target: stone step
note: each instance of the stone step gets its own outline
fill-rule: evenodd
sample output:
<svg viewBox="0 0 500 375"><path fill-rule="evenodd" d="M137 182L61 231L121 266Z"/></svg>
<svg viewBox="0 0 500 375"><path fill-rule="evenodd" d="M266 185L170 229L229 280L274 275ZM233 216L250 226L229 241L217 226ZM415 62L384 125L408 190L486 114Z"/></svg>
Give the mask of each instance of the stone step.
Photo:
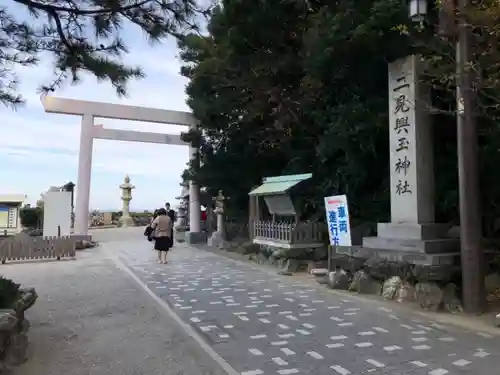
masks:
<svg viewBox="0 0 500 375"><path fill-rule="evenodd" d="M373 237L363 237L363 248L382 249L393 250L427 254L447 253L460 252L460 241L456 239L440 239L428 240L406 239L393 238Z"/></svg>
<svg viewBox="0 0 500 375"><path fill-rule="evenodd" d="M448 238L448 232L450 228L450 224L424 223L420 224L414 223L377 223L377 233L378 237L393 239L407 239L424 240L443 239Z"/></svg>
<svg viewBox="0 0 500 375"><path fill-rule="evenodd" d="M341 247L337 248L337 253L331 255L332 260L331 264L335 264L335 257L346 255L353 258L367 260L373 258L385 259L385 260L393 262L403 262L421 265L452 265L460 263L460 252L448 253L444 253L428 254L420 252L403 251L399 250L370 248L355 246L351 247Z"/></svg>

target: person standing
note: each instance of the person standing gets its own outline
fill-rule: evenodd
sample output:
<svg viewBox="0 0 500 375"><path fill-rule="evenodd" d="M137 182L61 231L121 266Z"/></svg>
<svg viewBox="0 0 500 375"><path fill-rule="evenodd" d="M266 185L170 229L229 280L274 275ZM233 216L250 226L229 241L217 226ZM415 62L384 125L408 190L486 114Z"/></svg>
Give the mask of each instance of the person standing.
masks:
<svg viewBox="0 0 500 375"><path fill-rule="evenodd" d="M154 249L158 251L159 258L158 262L162 264L168 263L167 258L167 254L170 248L172 243L171 236L173 232L173 223L171 219L167 214L166 209L162 208L157 211L158 216L155 218L151 224L151 228L153 229L153 236L155 243Z"/></svg>
<svg viewBox="0 0 500 375"><path fill-rule="evenodd" d="M165 208L168 216L169 216L173 223L175 222L175 212L172 208L171 210L171 206L169 202L168 201L165 205Z"/></svg>
<svg viewBox="0 0 500 375"><path fill-rule="evenodd" d="M171 207L169 202L168 201L165 205L165 207L167 214L171 220L172 222L172 227L170 239L171 241L171 248L173 245L174 236L173 231L173 227L176 220L176 216L175 212Z"/></svg>

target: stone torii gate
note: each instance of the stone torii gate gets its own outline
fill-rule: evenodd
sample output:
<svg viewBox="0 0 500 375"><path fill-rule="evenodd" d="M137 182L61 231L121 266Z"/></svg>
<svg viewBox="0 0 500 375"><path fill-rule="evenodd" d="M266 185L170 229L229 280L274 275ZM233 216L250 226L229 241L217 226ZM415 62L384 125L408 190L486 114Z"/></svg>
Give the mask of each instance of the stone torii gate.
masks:
<svg viewBox="0 0 500 375"><path fill-rule="evenodd" d="M198 124L192 113L143 107L97 102L42 96L41 101L45 112L78 116L82 116L80 139L79 156L78 161L77 192L75 210L75 235L88 235L89 200L92 162L93 144L93 139L102 139L149 143L179 145L189 146L189 144L182 141L179 135L111 129L106 129L101 125L94 125L94 117L178 125L183 125L194 129ZM200 227L200 187L191 181L189 187L190 198L189 205L190 230L186 239L190 243L198 242L205 239ZM196 149L190 147L191 160L195 158Z"/></svg>

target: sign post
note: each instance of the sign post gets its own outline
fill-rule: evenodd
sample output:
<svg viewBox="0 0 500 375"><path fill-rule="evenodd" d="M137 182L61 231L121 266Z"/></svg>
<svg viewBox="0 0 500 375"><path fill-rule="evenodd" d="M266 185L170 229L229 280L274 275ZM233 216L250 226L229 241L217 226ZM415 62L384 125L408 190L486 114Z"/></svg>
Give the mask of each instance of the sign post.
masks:
<svg viewBox="0 0 500 375"><path fill-rule="evenodd" d="M346 195L325 197L325 207L330 243L331 246L351 246L351 233L348 208L347 199Z"/></svg>

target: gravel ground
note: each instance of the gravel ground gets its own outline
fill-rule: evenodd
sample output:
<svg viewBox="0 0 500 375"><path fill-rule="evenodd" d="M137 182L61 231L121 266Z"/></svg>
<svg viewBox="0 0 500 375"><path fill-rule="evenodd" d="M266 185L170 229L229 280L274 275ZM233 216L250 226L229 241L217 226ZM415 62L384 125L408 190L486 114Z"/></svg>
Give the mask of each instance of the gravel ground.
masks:
<svg viewBox="0 0 500 375"><path fill-rule="evenodd" d="M2 276L11 278L25 286L34 286L39 294L38 302L28 311L27 316L31 323L29 334L30 346L29 361L15 370L13 375L101 375L107 374L122 375L181 375L220 375L225 374L196 342L184 332L174 319L164 313L152 299L127 275L108 259L100 248L79 252L77 261L2 265Z"/></svg>

